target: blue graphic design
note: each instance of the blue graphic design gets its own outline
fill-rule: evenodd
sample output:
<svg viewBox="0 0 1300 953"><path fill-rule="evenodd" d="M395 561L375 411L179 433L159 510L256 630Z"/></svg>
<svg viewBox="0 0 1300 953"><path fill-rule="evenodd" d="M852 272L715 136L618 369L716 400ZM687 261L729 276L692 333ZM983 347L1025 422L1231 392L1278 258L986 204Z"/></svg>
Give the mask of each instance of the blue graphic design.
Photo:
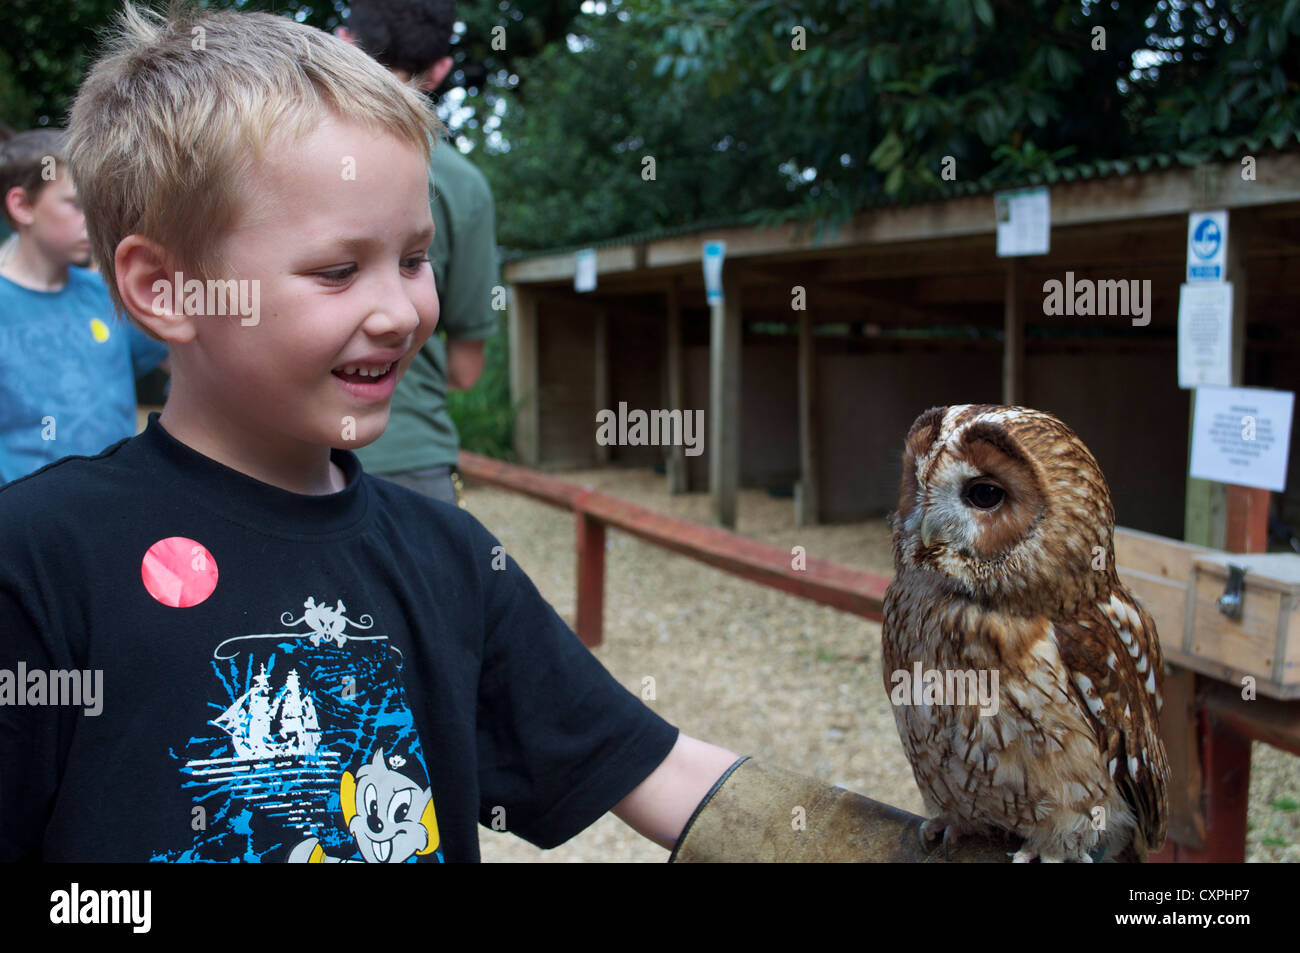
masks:
<svg viewBox="0 0 1300 953"><path fill-rule="evenodd" d="M332 630L325 639L307 638L292 632L241 637L221 643L241 642L247 651L225 650L210 663L220 688L219 701L209 703L213 717L172 756L180 762L181 788L192 795L194 840L188 848L155 852L154 861L193 861L414 862L418 854L438 862L443 860L424 755L400 679L400 656L382 635L357 640ZM336 614L309 599L305 605L341 619L342 602ZM300 623L286 613L282 621Z"/></svg>

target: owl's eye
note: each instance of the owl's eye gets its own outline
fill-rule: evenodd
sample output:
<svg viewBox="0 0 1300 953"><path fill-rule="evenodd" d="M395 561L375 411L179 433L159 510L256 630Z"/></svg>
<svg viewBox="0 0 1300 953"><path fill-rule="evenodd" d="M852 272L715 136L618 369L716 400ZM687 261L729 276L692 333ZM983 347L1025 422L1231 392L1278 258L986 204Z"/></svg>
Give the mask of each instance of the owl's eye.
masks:
<svg viewBox="0 0 1300 953"><path fill-rule="evenodd" d="M982 510L992 510L1002 503L1005 497L1005 491L995 484L986 482L976 482L967 487L964 494L965 501L970 505Z"/></svg>

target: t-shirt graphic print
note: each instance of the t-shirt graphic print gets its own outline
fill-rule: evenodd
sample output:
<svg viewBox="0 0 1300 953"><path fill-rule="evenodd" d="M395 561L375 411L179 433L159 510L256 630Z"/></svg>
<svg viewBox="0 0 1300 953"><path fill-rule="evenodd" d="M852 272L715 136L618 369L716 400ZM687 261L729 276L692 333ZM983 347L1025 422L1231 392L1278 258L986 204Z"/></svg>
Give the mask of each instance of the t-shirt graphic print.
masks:
<svg viewBox="0 0 1300 953"><path fill-rule="evenodd" d="M152 861L339 862L394 863L443 860L427 765L401 679L402 657L369 613L351 617L343 602L306 597L297 613L285 610L277 620L282 630L231 636L212 648L209 718L205 724L176 726L183 738L169 753L177 762L177 783L191 799L192 844L159 848Z"/></svg>

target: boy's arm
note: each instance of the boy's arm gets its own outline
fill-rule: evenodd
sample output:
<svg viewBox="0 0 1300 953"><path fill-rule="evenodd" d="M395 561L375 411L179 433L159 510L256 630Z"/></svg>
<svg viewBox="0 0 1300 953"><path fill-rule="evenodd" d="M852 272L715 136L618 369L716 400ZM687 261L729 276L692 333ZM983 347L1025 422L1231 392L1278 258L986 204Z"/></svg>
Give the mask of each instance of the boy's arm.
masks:
<svg viewBox="0 0 1300 953"><path fill-rule="evenodd" d="M448 390L470 390L482 372L485 340L500 331L500 312L494 309L499 284L494 201L486 181L479 179L476 187L460 197L472 206L454 222L454 232L436 238L430 249L430 258L436 258L440 248L447 261L437 288L440 306L438 329L446 335L446 378ZM435 218L440 229L451 225L450 211L441 199L435 199ZM439 148L456 148L447 143Z"/></svg>
<svg viewBox="0 0 1300 953"><path fill-rule="evenodd" d="M449 338L446 343L447 363L446 378L449 390L468 390L472 388L481 374L484 362L485 344L483 340L468 340Z"/></svg>
<svg viewBox="0 0 1300 953"><path fill-rule="evenodd" d="M662 763L644 781L613 808L612 813L645 837L670 850L674 847L691 816L713 786L740 756L728 750L680 733L676 743Z"/></svg>

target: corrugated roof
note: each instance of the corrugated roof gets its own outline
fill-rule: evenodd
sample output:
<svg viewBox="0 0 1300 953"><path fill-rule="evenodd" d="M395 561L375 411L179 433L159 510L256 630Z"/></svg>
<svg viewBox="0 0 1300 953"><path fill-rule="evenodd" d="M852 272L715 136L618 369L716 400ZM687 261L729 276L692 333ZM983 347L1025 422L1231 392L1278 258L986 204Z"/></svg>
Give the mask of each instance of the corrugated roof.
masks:
<svg viewBox="0 0 1300 953"><path fill-rule="evenodd" d="M1300 130L1281 131L1269 138L1240 137L1224 140L1215 149L1199 152L1182 150L1172 153L1152 153L1120 159L1096 160L1057 166L1045 171L1034 171L1015 178L997 179L986 176L962 182L944 182L934 194L900 201L883 195L860 207L858 211L892 207L903 207L1024 187L1076 182L1170 169L1176 166L1195 167L1217 159L1216 152L1227 158L1270 151L1283 151L1300 144ZM520 250L502 249L501 263L569 254L585 248L599 249L644 243L713 229L755 226L758 218L791 214L791 209L759 209L747 213L642 231L584 243L539 250Z"/></svg>

